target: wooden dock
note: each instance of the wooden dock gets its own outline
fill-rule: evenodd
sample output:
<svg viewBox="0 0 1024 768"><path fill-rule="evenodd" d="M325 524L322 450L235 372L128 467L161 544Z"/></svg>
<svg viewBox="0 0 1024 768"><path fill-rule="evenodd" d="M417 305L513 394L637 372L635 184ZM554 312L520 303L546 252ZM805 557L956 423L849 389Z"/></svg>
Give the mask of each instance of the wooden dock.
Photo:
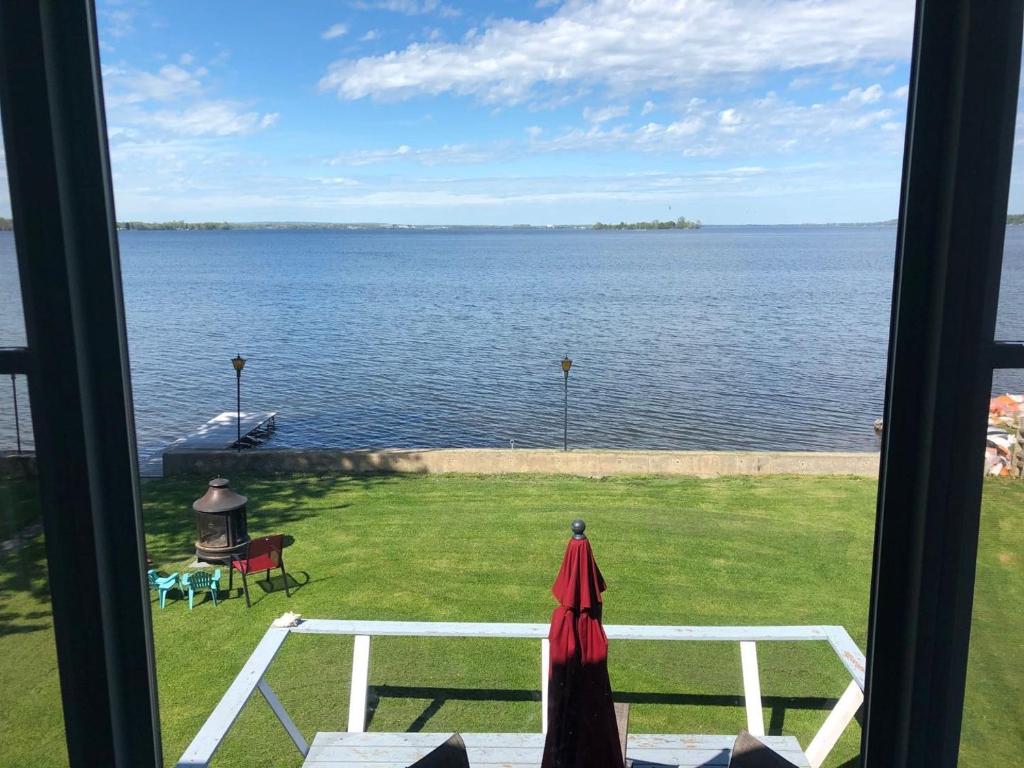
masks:
<svg viewBox="0 0 1024 768"><path fill-rule="evenodd" d="M239 418L236 412L223 412L208 421L193 432L173 442L164 449L156 452L140 465L140 474L145 477L158 477L163 475L163 454L168 451L183 450L224 450L234 447L237 439ZM277 412L264 412L241 412L240 422L243 447L253 447L274 428Z"/></svg>

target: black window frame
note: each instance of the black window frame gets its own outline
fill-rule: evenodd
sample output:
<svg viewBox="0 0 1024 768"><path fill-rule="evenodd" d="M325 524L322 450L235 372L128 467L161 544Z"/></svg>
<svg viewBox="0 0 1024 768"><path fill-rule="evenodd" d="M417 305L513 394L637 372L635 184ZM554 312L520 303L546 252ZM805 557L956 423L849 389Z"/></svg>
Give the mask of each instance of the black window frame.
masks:
<svg viewBox="0 0 1024 768"><path fill-rule="evenodd" d="M1019 84L1024 5L1020 0L919 0L916 13L895 270L868 637L862 760L864 766L955 766L958 758L972 613L988 410L994 368L1024 367L1024 344L994 341Z"/></svg>
<svg viewBox="0 0 1024 768"><path fill-rule="evenodd" d="M140 497L124 316L94 6L91 0L0 0L0 102L28 348L0 351L0 369L28 375L47 562L68 757L70 766L162 766L154 656L144 560Z"/></svg>
<svg viewBox="0 0 1024 768"><path fill-rule="evenodd" d="M894 287L870 616L862 759L865 766L954 766L957 761L972 607L987 404L993 368L1024 368L1024 344L993 340L1019 79L1024 0L917 0ZM142 767L162 764L126 337L93 0L0 0L0 98L28 347L0 352L0 372L28 374L68 751L72 767L106 765ZM94 580L95 590L80 590L82 579Z"/></svg>

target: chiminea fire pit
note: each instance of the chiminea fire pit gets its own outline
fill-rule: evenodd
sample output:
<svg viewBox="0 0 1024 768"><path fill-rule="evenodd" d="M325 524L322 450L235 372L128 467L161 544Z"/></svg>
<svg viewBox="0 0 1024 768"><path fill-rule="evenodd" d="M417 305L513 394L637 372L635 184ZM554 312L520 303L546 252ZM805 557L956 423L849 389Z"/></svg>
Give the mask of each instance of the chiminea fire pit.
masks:
<svg viewBox="0 0 1024 768"><path fill-rule="evenodd" d="M230 489L228 480L223 477L210 480L207 492L193 503L197 526L196 555L199 561L220 563L229 562L233 555L242 554L250 540L247 531L246 498Z"/></svg>

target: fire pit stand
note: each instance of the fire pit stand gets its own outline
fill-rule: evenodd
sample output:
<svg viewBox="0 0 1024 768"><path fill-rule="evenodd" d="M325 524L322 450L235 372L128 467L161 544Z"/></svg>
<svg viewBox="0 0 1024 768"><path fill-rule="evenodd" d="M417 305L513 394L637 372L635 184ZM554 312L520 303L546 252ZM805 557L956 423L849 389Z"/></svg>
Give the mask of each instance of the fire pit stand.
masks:
<svg viewBox="0 0 1024 768"><path fill-rule="evenodd" d="M197 537L195 544L197 561L230 565L233 558L243 557L250 540L247 531L247 498L231 490L228 479L216 478L210 481L206 493L192 504L196 519Z"/></svg>

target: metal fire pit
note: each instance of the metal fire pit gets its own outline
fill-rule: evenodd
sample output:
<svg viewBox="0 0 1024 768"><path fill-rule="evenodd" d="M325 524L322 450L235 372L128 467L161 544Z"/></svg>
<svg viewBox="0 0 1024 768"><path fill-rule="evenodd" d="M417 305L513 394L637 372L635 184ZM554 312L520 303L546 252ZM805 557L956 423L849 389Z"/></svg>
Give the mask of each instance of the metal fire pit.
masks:
<svg viewBox="0 0 1024 768"><path fill-rule="evenodd" d="M211 562L227 562L234 555L243 553L250 540L247 531L247 498L230 489L228 479L216 478L210 481L206 493L192 504L196 518L197 536L195 543L197 560Z"/></svg>

